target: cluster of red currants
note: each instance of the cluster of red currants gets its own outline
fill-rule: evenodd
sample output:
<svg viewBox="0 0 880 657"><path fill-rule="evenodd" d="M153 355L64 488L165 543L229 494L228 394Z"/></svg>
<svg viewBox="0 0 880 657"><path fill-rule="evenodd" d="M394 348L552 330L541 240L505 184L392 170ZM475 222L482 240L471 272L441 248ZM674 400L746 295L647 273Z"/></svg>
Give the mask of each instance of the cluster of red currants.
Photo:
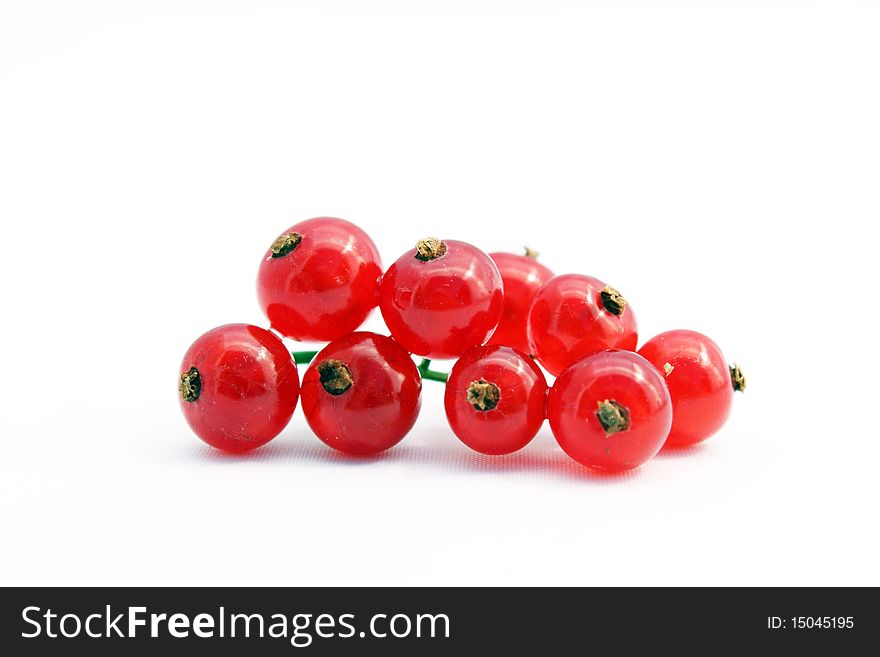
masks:
<svg viewBox="0 0 880 657"><path fill-rule="evenodd" d="M634 310L617 290L594 278L580 275L553 276L532 254L485 253L466 242L430 238L421 241L384 271L374 242L358 227L341 219L322 217L297 223L272 243L259 268L258 298L275 332L295 340L329 342L320 352L289 352L276 334L255 326L234 323L213 329L196 340L184 356L179 381L180 404L190 427L207 443L226 452L242 452L267 443L285 428L300 398L308 425L324 443L347 454L372 455L396 445L412 428L419 412L422 379L445 381L445 409L451 429L466 446L485 454L509 454L526 446L547 418L556 439L567 455L592 469L613 472L638 467L666 445L681 447L698 443L716 432L728 418L734 390L744 390L745 381L738 367L730 367L714 341L694 331L677 330L659 334L636 351L638 337ZM392 337L356 330L377 305ZM456 359L449 375L430 370L430 359ZM296 364L310 363L300 383ZM557 378L550 387L539 364ZM418 367L411 355L423 357Z"/></svg>

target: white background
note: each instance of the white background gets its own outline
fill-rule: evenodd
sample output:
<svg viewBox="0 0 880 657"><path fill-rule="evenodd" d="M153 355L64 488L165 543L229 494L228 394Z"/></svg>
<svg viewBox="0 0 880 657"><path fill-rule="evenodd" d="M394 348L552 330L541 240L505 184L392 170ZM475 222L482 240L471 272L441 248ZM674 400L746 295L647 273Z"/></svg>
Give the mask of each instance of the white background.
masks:
<svg viewBox="0 0 880 657"><path fill-rule="evenodd" d="M880 9L872 2L525 2L1 2L0 21L0 273L3 288L0 485L0 583L142 585L525 584L880 584L877 463L880 458L876 228L880 207ZM297 220L327 214L349 218L372 234L387 264L426 234L468 240L492 251L534 246L554 271L594 274L625 292L637 314L643 338L674 327L709 333L746 370L750 385L723 431L700 448L657 458L631 475L599 479L565 458L546 428L523 453L493 460L467 451L445 426L441 385L426 384L420 421L404 442L382 458L356 462L336 455L310 435L299 408L287 430L269 446L243 458L228 458L202 445L186 427L175 400L178 363L191 341L214 325L236 321L264 324L253 290L258 262L272 238Z"/></svg>

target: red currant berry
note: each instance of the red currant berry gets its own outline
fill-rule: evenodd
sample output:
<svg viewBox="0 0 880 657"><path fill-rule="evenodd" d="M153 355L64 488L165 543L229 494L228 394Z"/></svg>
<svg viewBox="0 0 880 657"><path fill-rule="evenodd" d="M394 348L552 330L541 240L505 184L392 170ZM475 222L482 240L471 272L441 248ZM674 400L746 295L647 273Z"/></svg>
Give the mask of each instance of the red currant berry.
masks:
<svg viewBox="0 0 880 657"><path fill-rule="evenodd" d="M608 472L617 472L637 467L655 455L663 446L672 424L672 406L668 390L662 376L647 360L632 352L613 350L590 355L567 368L555 382L548 396L548 416L554 436L565 452L575 460L592 469Z"/></svg>
<svg viewBox="0 0 880 657"><path fill-rule="evenodd" d="M595 278L572 274L553 277L537 291L528 315L528 331L531 353L551 373L558 375L567 367L585 356L607 349L635 350L637 343L637 324L632 308L617 291Z"/></svg>
<svg viewBox="0 0 880 657"><path fill-rule="evenodd" d="M707 439L722 427L730 412L734 390L744 390L745 381L739 368L730 368L720 349L711 339L697 332L686 330L674 330L657 335L642 346L638 353L652 363L665 377L673 405L673 423L666 445L672 447L682 447L692 445Z"/></svg>
<svg viewBox="0 0 880 657"><path fill-rule="evenodd" d="M537 433L545 418L545 402L547 386L543 373L529 357L509 347L498 345L488 345L468 349L451 369L445 392L445 408L450 427L462 442L475 451L491 455L508 454L523 448Z"/></svg>
<svg viewBox="0 0 880 657"><path fill-rule="evenodd" d="M229 324L211 330L196 340L184 356L179 379L180 404L188 424L199 437L213 447L230 452L243 452L263 445L279 434L287 424L295 409L299 393L299 381L295 364L281 340L273 334L261 328L244 324Z"/></svg>
<svg viewBox="0 0 880 657"><path fill-rule="evenodd" d="M421 379L410 355L391 338L368 332L356 332L333 341L317 354L304 376L302 386L302 407L311 429L327 445L348 454L359 455L376 454L397 444L410 431L416 420L420 407Z"/></svg>
<svg viewBox="0 0 880 657"><path fill-rule="evenodd" d="M360 326L377 303L377 287L382 268L378 251L369 236L352 223L338 218L322 217L300 222L278 237L267 252L260 266L258 277L258 299L273 328L288 337L302 341L329 341L350 333Z"/></svg>
<svg viewBox="0 0 880 657"><path fill-rule="evenodd" d="M526 325L529 309L536 292L553 274L549 269L538 262L535 256L529 255L525 256L507 253L491 253L490 256L498 267L503 281L504 301L502 317L496 330L488 344L500 344L512 347L524 353L530 353Z"/></svg>
<svg viewBox="0 0 880 657"><path fill-rule="evenodd" d="M453 240L441 241L434 237L418 242L416 248L403 255L384 274L380 289L380 310L393 338L411 353L434 359L455 358L471 347L484 344L497 326L503 307L502 280L497 267L489 256L470 244Z"/></svg>

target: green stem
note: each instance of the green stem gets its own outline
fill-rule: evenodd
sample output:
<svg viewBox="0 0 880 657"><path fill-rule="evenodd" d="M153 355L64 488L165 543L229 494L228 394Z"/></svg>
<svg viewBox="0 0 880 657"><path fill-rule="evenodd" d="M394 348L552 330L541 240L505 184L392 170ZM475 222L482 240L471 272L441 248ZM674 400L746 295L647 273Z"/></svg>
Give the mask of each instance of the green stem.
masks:
<svg viewBox="0 0 880 657"><path fill-rule="evenodd" d="M423 380L428 380L446 383L448 379L448 374L430 369L430 359L423 358L417 368ZM310 363L319 352L317 351L298 351L292 353L294 360L297 365L305 365Z"/></svg>
<svg viewBox="0 0 880 657"><path fill-rule="evenodd" d="M421 362L417 367L418 370L423 380L431 380L446 383L448 378L448 374L430 369L430 359L423 358Z"/></svg>
<svg viewBox="0 0 880 657"><path fill-rule="evenodd" d="M298 352L292 352L292 354L294 361L297 365L308 364L312 361L319 351L300 351Z"/></svg>

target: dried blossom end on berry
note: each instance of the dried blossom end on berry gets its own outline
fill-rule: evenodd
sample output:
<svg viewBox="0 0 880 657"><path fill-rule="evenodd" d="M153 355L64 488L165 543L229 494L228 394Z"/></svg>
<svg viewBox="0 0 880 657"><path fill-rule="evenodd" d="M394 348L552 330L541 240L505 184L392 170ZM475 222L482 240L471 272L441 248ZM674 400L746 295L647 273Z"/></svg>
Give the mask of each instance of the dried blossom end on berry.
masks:
<svg viewBox="0 0 880 657"><path fill-rule="evenodd" d="M447 251L447 247L445 243L439 239L434 237L430 237L419 241L416 245L416 253L415 258L422 261L430 261L438 258L444 255Z"/></svg>
<svg viewBox="0 0 880 657"><path fill-rule="evenodd" d="M317 369L320 381L325 391L332 395L337 396L342 395L351 388L354 382L351 372L346 364L339 360L329 359L318 364Z"/></svg>
<svg viewBox="0 0 880 657"><path fill-rule="evenodd" d="M182 399L186 402L195 402L200 396L202 386L200 372L194 367L192 367L186 372L181 373L179 384L179 393Z"/></svg>
<svg viewBox="0 0 880 657"><path fill-rule="evenodd" d="M282 235L275 240L270 248L272 258L282 258L295 250L302 240L302 236L295 232L291 232Z"/></svg>
<svg viewBox="0 0 880 657"><path fill-rule="evenodd" d="M628 430L630 423L628 409L614 400L598 401L596 415L607 436Z"/></svg>
<svg viewBox="0 0 880 657"><path fill-rule="evenodd" d="M473 406L475 410L484 412L495 409L500 399L500 389L493 383L480 379L470 383L466 391L467 398L467 402Z"/></svg>
<svg viewBox="0 0 880 657"><path fill-rule="evenodd" d="M737 364L733 364L730 368L731 380L734 391L739 392L744 392L746 388L746 379L741 369Z"/></svg>
<svg viewBox="0 0 880 657"><path fill-rule="evenodd" d="M628 304L620 292L610 286L606 286L600 293L602 304L606 311L613 315L618 316L623 314Z"/></svg>

